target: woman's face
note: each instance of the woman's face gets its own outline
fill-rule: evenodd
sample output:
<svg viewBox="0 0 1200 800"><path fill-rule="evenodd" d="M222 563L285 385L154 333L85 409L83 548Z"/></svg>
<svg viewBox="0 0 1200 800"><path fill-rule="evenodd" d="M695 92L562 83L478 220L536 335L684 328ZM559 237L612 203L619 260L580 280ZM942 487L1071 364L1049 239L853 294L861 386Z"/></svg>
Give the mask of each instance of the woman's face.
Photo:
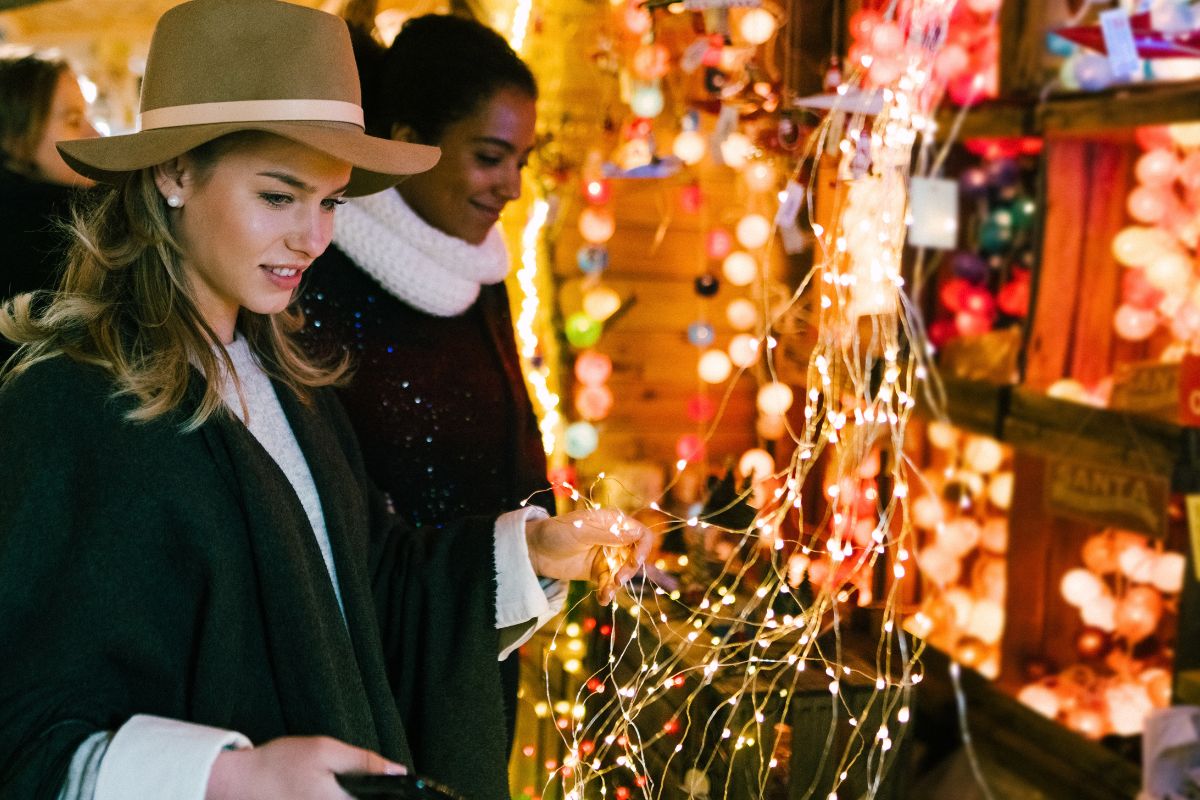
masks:
<svg viewBox="0 0 1200 800"><path fill-rule="evenodd" d="M234 146L209 165L201 166L188 154L157 168L156 179L165 198L178 197L182 204L171 212L174 231L183 249L183 268L191 284L200 312L224 343L232 342L239 308L260 314L278 313L287 307L301 281L302 274L330 243L336 206L350 178L351 165L303 145L279 137L265 135Z"/></svg>
<svg viewBox="0 0 1200 800"><path fill-rule="evenodd" d="M34 163L42 177L53 183L75 186L90 186L93 182L72 170L61 157L54 144L59 141L75 139L95 138L99 134L89 121L87 105L80 88L77 76L71 71L67 70L60 76L47 117L44 131L33 157Z"/></svg>
<svg viewBox="0 0 1200 800"><path fill-rule="evenodd" d="M404 199L423 220L443 232L472 244L482 243L507 204L519 197L521 189L521 171L527 162L535 140L536 104L534 99L521 90L507 87L497 91L472 115L448 126L440 141L433 142L442 149L441 159L432 170L408 178L399 188ZM407 132L397 131L402 138Z"/></svg>

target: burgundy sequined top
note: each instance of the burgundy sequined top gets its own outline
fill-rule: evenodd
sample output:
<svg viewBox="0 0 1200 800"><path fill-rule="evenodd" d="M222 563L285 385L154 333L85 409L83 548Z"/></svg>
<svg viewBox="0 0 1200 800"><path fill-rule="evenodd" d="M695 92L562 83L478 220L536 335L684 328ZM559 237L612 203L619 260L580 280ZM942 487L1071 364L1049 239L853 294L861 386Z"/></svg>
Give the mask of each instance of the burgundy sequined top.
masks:
<svg viewBox="0 0 1200 800"><path fill-rule="evenodd" d="M341 348L351 353L354 366L352 381L338 392L358 436L370 476L390 496L396 511L415 526L436 525L467 515L500 513L514 509L534 491L547 487L545 458L536 421L520 370L507 295L503 284L484 286L477 301L463 315L437 318L400 301L353 264L342 252L332 247L312 266L301 302L307 321L300 340L314 357L326 358ZM553 513L553 501L547 491L535 499Z"/></svg>

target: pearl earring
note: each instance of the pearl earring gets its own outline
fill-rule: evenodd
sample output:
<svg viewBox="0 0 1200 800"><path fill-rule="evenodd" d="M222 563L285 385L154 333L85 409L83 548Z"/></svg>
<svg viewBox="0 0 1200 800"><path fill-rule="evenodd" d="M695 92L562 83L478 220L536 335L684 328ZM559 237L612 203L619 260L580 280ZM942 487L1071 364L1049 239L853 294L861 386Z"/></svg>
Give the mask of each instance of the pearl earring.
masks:
<svg viewBox="0 0 1200 800"><path fill-rule="evenodd" d="M168 196L166 201L168 205L172 208L178 208L183 205L183 201L179 196L175 195Z"/></svg>

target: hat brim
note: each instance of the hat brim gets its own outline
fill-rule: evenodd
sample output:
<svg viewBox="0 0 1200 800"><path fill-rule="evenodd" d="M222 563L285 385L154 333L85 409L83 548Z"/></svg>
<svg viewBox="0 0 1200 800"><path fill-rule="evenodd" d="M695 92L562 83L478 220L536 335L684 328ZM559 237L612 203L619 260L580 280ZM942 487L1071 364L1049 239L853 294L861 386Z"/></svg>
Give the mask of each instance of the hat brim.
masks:
<svg viewBox="0 0 1200 800"><path fill-rule="evenodd" d="M225 135L241 131L260 131L279 135L351 164L352 174L345 195L354 197L377 193L397 184L406 176L426 171L436 164L441 154L440 148L368 136L355 125L333 122L266 121L217 123L156 129L115 136L57 142L57 148L69 166L84 176L100 182L113 183L129 172L163 163L201 145Z"/></svg>

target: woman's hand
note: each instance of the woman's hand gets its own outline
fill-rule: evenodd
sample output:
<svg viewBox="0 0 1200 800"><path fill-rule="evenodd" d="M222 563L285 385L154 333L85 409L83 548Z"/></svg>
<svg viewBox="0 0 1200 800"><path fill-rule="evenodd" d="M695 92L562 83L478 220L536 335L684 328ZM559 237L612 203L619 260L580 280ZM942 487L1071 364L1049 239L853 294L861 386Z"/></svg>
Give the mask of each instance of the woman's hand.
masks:
<svg viewBox="0 0 1200 800"><path fill-rule="evenodd" d="M285 737L273 740L258 748L222 752L215 761L209 779L206 800L344 800L350 796L337 784L335 775L349 773L390 774L406 774L406 768L402 765L388 761L379 754L349 745L330 737Z"/></svg>
<svg viewBox="0 0 1200 800"><path fill-rule="evenodd" d="M590 580L597 584L598 599L607 606L615 596L617 587L626 583L639 569L651 552L654 536L641 523L614 510L576 510L562 516L526 521L526 536L530 559L536 573L545 577L568 580Z"/></svg>

